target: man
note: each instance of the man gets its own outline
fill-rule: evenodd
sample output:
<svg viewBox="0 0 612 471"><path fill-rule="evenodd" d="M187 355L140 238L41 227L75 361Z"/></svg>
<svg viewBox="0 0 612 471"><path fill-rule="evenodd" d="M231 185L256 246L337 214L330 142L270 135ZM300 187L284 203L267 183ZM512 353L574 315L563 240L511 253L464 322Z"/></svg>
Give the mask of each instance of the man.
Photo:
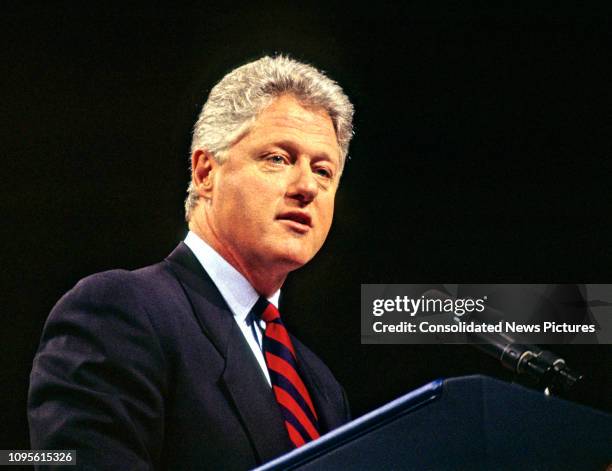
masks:
<svg viewBox="0 0 612 471"><path fill-rule="evenodd" d="M277 309L280 289L288 273L308 262L322 246L332 222L334 200L352 132L352 105L337 84L312 67L281 56L263 58L230 72L213 88L194 128L191 157L192 177L186 202L186 217L190 230L186 239L162 263L134 271L113 270L83 279L59 301L49 316L33 366L28 407L32 449L76 449L79 467L95 469L249 469L313 439L349 420L348 406L342 389L326 366L295 338L288 336Z"/></svg>

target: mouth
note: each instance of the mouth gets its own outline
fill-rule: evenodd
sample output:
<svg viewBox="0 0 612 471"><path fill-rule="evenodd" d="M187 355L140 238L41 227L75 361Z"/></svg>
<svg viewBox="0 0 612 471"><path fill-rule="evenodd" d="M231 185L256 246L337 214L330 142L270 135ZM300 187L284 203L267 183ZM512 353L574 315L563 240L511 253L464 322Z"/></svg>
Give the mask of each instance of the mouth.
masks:
<svg viewBox="0 0 612 471"><path fill-rule="evenodd" d="M312 226L312 221L311 217L308 213L300 211L288 211L278 215L276 219L290 226L290 227L298 232L303 233L307 232Z"/></svg>

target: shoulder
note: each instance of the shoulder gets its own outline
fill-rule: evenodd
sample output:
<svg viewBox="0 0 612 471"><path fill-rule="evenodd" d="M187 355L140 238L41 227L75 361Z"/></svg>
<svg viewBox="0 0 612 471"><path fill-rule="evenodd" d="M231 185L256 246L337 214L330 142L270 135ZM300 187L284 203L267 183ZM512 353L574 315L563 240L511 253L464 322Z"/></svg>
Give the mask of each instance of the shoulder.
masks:
<svg viewBox="0 0 612 471"><path fill-rule="evenodd" d="M59 300L54 309L69 304L85 305L100 304L110 307L143 308L154 306L159 302L169 297L169 293L177 291L179 284L175 277L164 261L156 264L132 271L121 269L110 270L91 275L82 279Z"/></svg>
<svg viewBox="0 0 612 471"><path fill-rule="evenodd" d="M51 336L62 335L71 332L81 332L85 329L93 334L97 332L114 337L119 336L121 331L134 333L135 330L142 334L157 337L159 333L170 327L174 317L164 315L169 312L177 312L188 309L188 303L178 281L164 261L153 265L132 271L120 269L101 272L85 277L59 299L48 316L43 333L43 340Z"/></svg>
<svg viewBox="0 0 612 471"><path fill-rule="evenodd" d="M108 300L118 303L132 299L140 290L139 283L133 272L120 269L115 270L111 270L90 275L78 281L74 287L70 290L60 299L60 303L66 301L77 299L96 301Z"/></svg>
<svg viewBox="0 0 612 471"><path fill-rule="evenodd" d="M75 286L63 295L52 309L46 322L44 332L45 336L49 335L51 326L62 327L61 333L70 332L70 325L87 326L95 331L105 331L114 325L139 323L146 326L150 324L147 313L147 294L150 290L145 282L137 276L136 272L125 270L111 270L94 274L86 277L77 282Z"/></svg>
<svg viewBox="0 0 612 471"><path fill-rule="evenodd" d="M112 270L94 274L82 279L59 300L51 311L44 325L38 349L34 359L31 380L33 385L39 385L54 375L70 377L79 382L74 375L87 375L86 381L100 381L106 385L109 373L114 378L112 371L126 371L126 377L138 373L155 379L156 384L162 384L164 380L160 375L166 362L166 355L161 342L160 327L150 308L156 301L149 295L152 291L150 284L136 271Z"/></svg>
<svg viewBox="0 0 612 471"><path fill-rule="evenodd" d="M166 267L164 262L160 262L152 265L134 270L116 269L101 272L90 275L78 281L76 285L66 294L71 295L107 296L112 295L116 296L125 295L144 294L144 292L161 284L169 282L172 277L171 273Z"/></svg>

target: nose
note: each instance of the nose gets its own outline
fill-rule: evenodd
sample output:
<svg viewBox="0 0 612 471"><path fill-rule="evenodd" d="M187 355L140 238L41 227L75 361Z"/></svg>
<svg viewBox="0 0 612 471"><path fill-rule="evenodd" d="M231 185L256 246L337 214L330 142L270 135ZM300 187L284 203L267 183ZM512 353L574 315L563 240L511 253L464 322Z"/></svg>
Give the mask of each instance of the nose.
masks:
<svg viewBox="0 0 612 471"><path fill-rule="evenodd" d="M319 188L313 172L307 159L302 160L304 161L296 162L293 167L291 174L291 180L288 186L287 192L287 196L297 200L304 206L308 204L314 200L318 192Z"/></svg>

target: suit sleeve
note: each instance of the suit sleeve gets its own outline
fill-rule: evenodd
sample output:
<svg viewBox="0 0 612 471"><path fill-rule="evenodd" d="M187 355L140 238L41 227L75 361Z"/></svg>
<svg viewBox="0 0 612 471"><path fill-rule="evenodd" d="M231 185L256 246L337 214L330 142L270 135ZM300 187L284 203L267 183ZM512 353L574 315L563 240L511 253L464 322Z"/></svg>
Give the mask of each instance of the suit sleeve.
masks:
<svg viewBox="0 0 612 471"><path fill-rule="evenodd" d="M52 311L44 328L39 348L33 363L28 401L28 416L32 449L76 449L77 469L152 469L158 466L163 441L165 380L165 361L158 337L143 306L144 298L130 278L131 273L118 271L95 275L82 281L59 301Z"/></svg>

